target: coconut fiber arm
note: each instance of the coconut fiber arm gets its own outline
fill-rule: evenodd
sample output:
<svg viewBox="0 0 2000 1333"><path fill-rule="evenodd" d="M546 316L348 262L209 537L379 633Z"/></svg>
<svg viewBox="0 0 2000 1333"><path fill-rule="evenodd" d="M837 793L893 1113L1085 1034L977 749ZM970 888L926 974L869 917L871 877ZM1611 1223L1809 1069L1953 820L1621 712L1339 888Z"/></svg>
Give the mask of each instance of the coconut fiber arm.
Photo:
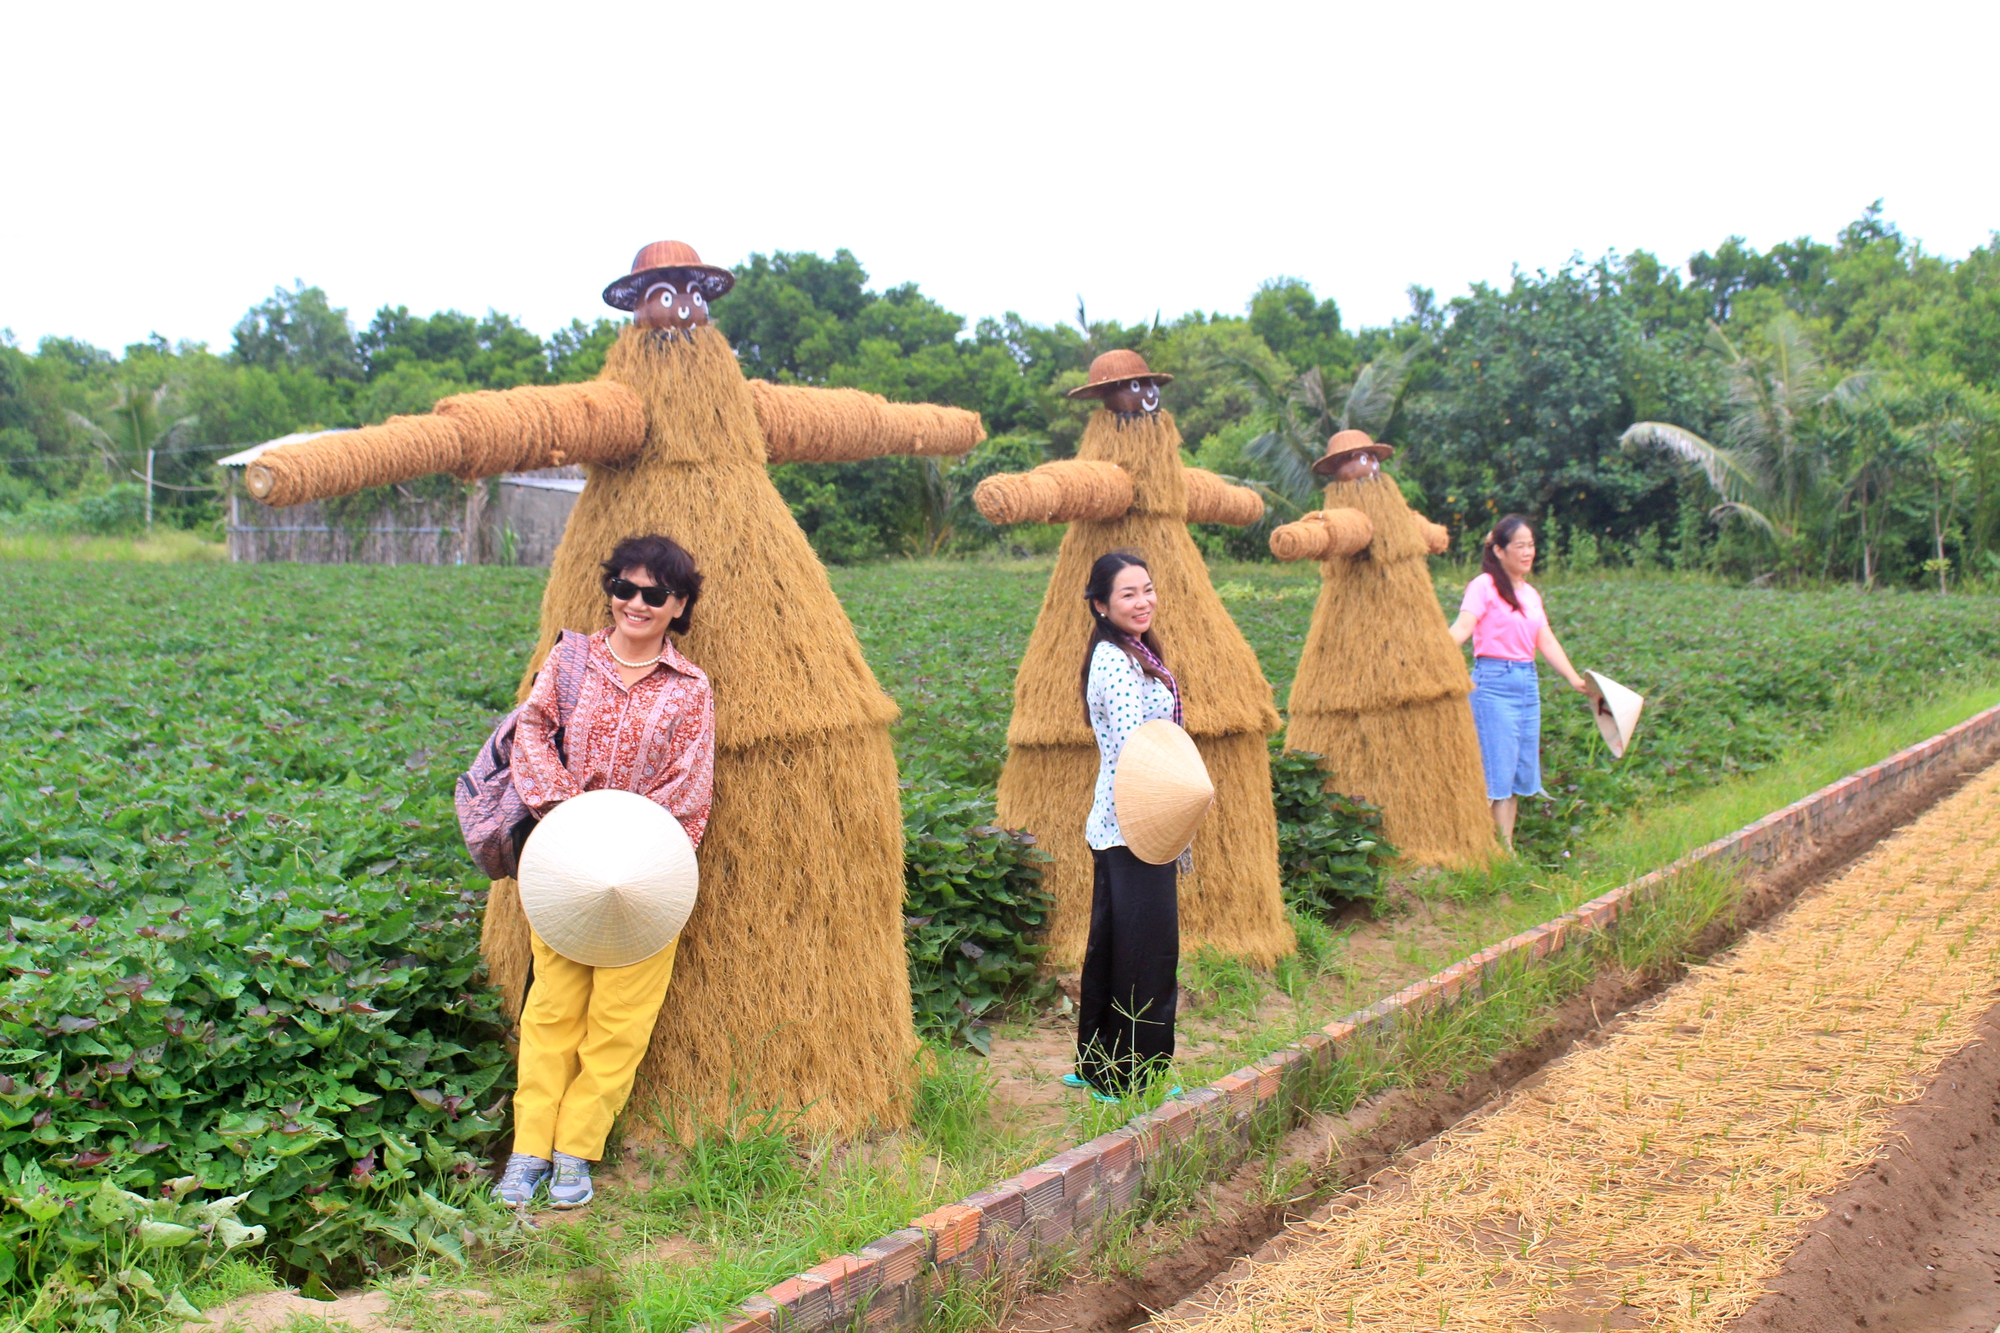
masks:
<svg viewBox="0 0 2000 1333"><path fill-rule="evenodd" d="M983 479L974 491L974 503L983 517L996 526L1024 522L1066 522L1091 519L1103 521L1121 517L1131 509L1135 496L1132 478L1119 465L1105 461L1065 460L1044 464L1024 474L996 474Z"/></svg>
<svg viewBox="0 0 2000 1333"><path fill-rule="evenodd" d="M854 461L890 455L945 456L964 454L987 437L977 412L928 404L891 403L881 396L853 389L782 385L752 378L749 383L754 410L766 441L770 463Z"/></svg>
<svg viewBox="0 0 2000 1333"><path fill-rule="evenodd" d="M1425 540L1430 555L1443 555L1449 550L1449 532L1446 527L1417 516L1418 527Z"/></svg>
<svg viewBox="0 0 2000 1333"><path fill-rule="evenodd" d="M645 443L646 421L641 401L629 388L608 380L587 383L478 392L444 398L430 414L392 417L380 425L329 435L267 451L246 467L245 482L253 497L275 506L287 506L436 473L449 473L468 479L567 464L623 462L635 456Z"/></svg>
<svg viewBox="0 0 2000 1333"><path fill-rule="evenodd" d="M1196 468L1184 468L1188 502L1187 522L1192 523L1216 523L1234 526L1248 526L1263 519L1265 508L1262 497L1254 490L1228 482L1213 472Z"/></svg>
<svg viewBox="0 0 2000 1333"><path fill-rule="evenodd" d="M1272 531L1269 544L1274 556L1282 561L1321 559L1354 555L1365 549L1374 538L1372 520L1358 510L1344 508L1311 512L1295 522L1282 525Z"/></svg>

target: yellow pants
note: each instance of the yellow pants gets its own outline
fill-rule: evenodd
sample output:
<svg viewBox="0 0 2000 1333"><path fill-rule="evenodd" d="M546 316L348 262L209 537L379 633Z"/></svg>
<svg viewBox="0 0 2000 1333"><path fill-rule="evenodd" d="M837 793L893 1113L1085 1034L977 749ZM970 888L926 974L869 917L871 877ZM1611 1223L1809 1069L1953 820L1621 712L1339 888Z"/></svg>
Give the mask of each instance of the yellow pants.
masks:
<svg viewBox="0 0 2000 1333"><path fill-rule="evenodd" d="M635 965L596 969L564 958L533 935L534 976L521 1016L513 1151L550 1159L551 1149L596 1162L601 1157L609 1130L628 1098L672 976L676 942Z"/></svg>

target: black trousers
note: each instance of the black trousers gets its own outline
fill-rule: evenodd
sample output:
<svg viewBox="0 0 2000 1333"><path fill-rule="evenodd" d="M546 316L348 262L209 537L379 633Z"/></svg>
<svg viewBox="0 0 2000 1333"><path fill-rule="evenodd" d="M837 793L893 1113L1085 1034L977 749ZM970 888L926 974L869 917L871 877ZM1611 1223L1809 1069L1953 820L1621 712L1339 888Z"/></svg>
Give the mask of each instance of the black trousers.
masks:
<svg viewBox="0 0 2000 1333"><path fill-rule="evenodd" d="M1094 877L1091 922L1081 973L1077 1072L1097 1089L1118 1096L1137 1089L1174 1055L1178 956L1177 871L1176 864L1154 865L1141 861L1122 845L1093 851Z"/></svg>

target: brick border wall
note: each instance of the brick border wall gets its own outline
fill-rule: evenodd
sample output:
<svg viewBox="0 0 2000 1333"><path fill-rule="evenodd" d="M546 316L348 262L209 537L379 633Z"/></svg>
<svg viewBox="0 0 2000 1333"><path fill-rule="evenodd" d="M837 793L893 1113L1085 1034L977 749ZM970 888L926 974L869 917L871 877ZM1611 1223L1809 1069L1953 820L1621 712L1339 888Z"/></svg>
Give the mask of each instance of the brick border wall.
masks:
<svg viewBox="0 0 2000 1333"><path fill-rule="evenodd" d="M1925 785L1968 750L2000 739L2000 706L1996 706L1547 922L1500 942L1209 1085L1186 1093L1112 1131L968 1198L933 1211L856 1252L829 1260L746 1301L731 1317L706 1327L713 1333L914 1328L922 1321L932 1292L948 1282L1026 1269L1038 1252L1088 1246L1095 1227L1132 1207L1150 1171L1199 1145L1220 1170L1245 1158L1258 1121L1283 1123L1356 1040L1390 1034L1406 1019L1479 991L1499 967L1543 959L1585 933L1608 927L1646 893L1693 864L1725 857L1764 866L1790 861L1906 789Z"/></svg>

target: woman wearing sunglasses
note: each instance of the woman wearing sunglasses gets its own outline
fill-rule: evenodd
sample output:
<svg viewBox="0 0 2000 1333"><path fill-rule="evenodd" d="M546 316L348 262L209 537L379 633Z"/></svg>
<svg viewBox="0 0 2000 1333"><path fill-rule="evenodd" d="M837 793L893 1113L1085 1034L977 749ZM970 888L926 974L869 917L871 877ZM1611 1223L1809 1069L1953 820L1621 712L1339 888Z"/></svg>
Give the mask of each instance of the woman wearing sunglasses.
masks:
<svg viewBox="0 0 2000 1333"><path fill-rule="evenodd" d="M714 701L707 676L678 652L667 636L687 632L703 580L687 552L668 537L651 535L622 540L601 565L610 623L589 637L583 680L566 724L560 715L555 669L541 671L517 720L511 764L515 788L530 812L541 819L565 799L593 789L620 788L650 798L675 816L698 848L710 814L714 754ZM590 1170L627 1099L672 977L674 943L637 965L596 969L564 958L534 936L532 982L521 1012L513 1153L495 1194L509 1204L526 1205L546 1177L554 1208L579 1208L593 1197Z"/></svg>

